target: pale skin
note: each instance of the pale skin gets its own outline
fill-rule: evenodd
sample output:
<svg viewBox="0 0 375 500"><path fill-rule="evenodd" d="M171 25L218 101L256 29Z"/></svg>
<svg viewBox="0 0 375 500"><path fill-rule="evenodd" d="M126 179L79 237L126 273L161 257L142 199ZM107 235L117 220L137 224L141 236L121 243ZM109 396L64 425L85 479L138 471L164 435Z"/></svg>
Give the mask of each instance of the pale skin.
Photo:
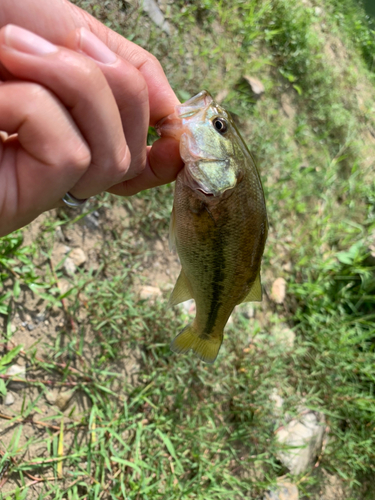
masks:
<svg viewBox="0 0 375 500"><path fill-rule="evenodd" d="M94 196L106 190L114 194L126 196L173 181L182 165L178 150L178 142L172 138L161 138L151 147L145 147L148 127L173 112L178 101L169 84L159 62L148 52L112 31L83 11L65 0L0 0L0 130L10 135L1 134L0 145L0 237L29 223L43 212L59 205L65 193L69 192L79 200Z"/></svg>

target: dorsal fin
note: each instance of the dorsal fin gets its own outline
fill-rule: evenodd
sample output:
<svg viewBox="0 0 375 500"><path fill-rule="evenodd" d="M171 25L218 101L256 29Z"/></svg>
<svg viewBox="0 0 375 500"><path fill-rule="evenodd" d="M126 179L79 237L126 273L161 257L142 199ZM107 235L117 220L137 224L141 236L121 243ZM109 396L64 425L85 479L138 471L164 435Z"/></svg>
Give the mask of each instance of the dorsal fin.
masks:
<svg viewBox="0 0 375 500"><path fill-rule="evenodd" d="M262 291L260 278L260 274L259 272L247 295L246 296L240 303L261 301L262 299Z"/></svg>

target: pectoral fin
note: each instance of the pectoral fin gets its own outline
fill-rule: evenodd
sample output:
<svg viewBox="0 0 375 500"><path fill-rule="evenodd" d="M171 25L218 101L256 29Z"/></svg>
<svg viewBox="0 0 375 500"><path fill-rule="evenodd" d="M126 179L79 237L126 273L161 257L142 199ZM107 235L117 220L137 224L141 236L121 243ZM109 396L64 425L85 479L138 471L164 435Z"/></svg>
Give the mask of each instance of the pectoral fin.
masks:
<svg viewBox="0 0 375 500"><path fill-rule="evenodd" d="M260 274L259 272L249 292L246 296L241 302L242 303L247 302L251 302L262 301L262 291L260 278Z"/></svg>
<svg viewBox="0 0 375 500"><path fill-rule="evenodd" d="M182 269L173 290L168 303L168 307L172 307L180 303L193 298L190 289L189 283L183 270Z"/></svg>

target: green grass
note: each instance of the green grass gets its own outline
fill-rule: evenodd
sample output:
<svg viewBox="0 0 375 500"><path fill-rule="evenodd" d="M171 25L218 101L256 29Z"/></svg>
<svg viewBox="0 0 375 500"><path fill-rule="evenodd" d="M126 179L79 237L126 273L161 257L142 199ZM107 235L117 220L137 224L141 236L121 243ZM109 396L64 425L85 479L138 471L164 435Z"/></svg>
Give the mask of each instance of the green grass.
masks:
<svg viewBox="0 0 375 500"><path fill-rule="evenodd" d="M161 61L172 84L182 100L206 87L214 94L227 90L223 104L232 112L260 166L269 211L270 233L263 264L263 281L268 292L273 278L284 276L288 283L287 301L282 307L266 302L255 306L256 316L248 321L238 310L228 330L218 361L208 368L191 356L176 357L169 349L169 341L189 320L180 310L166 310L167 295L155 303L140 300L134 289L146 259L154 259L151 243L167 236L173 189L169 185L120 201L105 195L92 206L105 214L99 266L68 278L70 289L62 295L56 283L64 276L62 262L52 269L49 264L57 226L66 230L81 222L62 211L44 222L36 242L23 246L21 231L0 240L0 313L4 319L2 375L18 355L27 360L33 397L25 397L21 412L13 417L13 438L2 450L0 470L8 466L13 489L4 498L108 499L259 499L286 471L278 460L274 432L286 416L275 416L270 397L276 387L292 416L301 404L325 413L330 437L317 467L293 478L304 498L317 499L324 482L323 470L342 479L346 499L373 499L375 406L375 263L368 250L375 231L375 188L373 177L371 131L375 130L374 99L374 32L360 7L352 0L301 3L293 0L215 2L211 1L175 1L169 11L169 21L176 29L169 39L129 6L127 25L118 22L119 3L80 2L104 22L154 53ZM44 301L47 317L64 314L64 322L52 336L24 352L12 344L12 320L27 289ZM43 414L44 397L53 387L74 392L74 401L66 411L53 406L47 417ZM294 348L289 353L272 337L273 328L287 324L297 333ZM266 87L265 95L257 101L241 77L249 74L259 77ZM126 207L130 224L111 223L111 209L119 202ZM136 362L135 379L124 375L123 366ZM8 381L4 375L0 380L0 393L6 394ZM293 115L287 117L281 105L287 99ZM35 493L30 476L42 478Z"/></svg>

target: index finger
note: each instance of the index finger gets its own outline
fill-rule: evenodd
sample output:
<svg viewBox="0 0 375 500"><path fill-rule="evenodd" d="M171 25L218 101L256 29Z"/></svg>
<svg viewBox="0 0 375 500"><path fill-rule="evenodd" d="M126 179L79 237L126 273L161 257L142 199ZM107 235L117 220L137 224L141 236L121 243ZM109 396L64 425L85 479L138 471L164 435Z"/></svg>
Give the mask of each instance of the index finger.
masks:
<svg viewBox="0 0 375 500"><path fill-rule="evenodd" d="M4 0L0 1L0 27L6 24L15 24L23 27L41 36L58 45L64 45L69 33L76 28L85 27L97 36L113 51L136 67L142 74L146 81L149 93L150 109L150 124L154 125L159 120L173 112L175 105L179 102L170 85L158 60L147 51L116 33L105 26L89 14L66 0ZM14 8L18 1L20 8Z"/></svg>

